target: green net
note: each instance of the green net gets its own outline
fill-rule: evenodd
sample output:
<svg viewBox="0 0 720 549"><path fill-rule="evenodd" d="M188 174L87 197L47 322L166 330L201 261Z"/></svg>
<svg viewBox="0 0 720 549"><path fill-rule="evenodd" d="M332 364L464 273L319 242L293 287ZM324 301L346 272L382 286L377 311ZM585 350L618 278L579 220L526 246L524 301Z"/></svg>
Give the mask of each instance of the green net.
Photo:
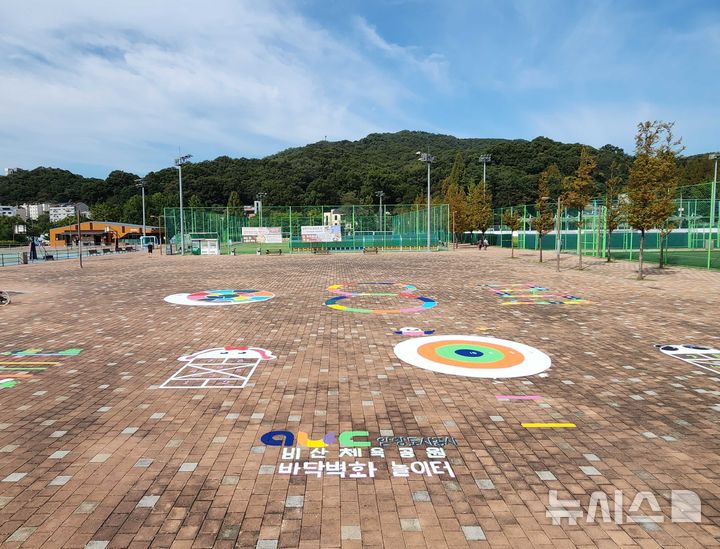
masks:
<svg viewBox="0 0 720 549"><path fill-rule="evenodd" d="M432 250L445 250L451 237L448 204L431 205L428 225L428 208L414 204L410 205L364 205L291 207L287 206L263 206L262 212L247 215L243 209L219 208L183 208L185 246L189 248L191 235L206 234L217 235L221 253L254 253L259 249L281 249L287 252L313 251L325 247L335 251L360 251L371 246L388 250L407 251L427 248L428 242ZM177 248L181 245L180 208L165 208L163 218L164 232L168 243Z"/></svg>
<svg viewBox="0 0 720 549"><path fill-rule="evenodd" d="M542 244L533 226L533 220L538 216L535 204L496 209L494 213L495 224L487 234L491 244L510 247L512 237L517 248L537 250L542 246L543 250L555 250L558 231L560 235L560 246L563 252L606 258L608 254L617 259L637 259L640 243L640 233L629 226L625 217L621 216L618 228L608 235L607 226L607 209L603 199L595 199L583 210L581 237L578 236L579 210L560 207L560 226L557 225L557 213L554 229L542 238ZM668 264L720 269L720 200L714 201L715 215L711 220L712 200L712 182L678 188L673 215L667 220L673 228L669 234L664 235L657 229L647 232L645 239L645 258L650 262L659 260L661 245L663 249L664 262ZM513 234L502 222L503 214L509 211L517 211L521 219L520 229Z"/></svg>

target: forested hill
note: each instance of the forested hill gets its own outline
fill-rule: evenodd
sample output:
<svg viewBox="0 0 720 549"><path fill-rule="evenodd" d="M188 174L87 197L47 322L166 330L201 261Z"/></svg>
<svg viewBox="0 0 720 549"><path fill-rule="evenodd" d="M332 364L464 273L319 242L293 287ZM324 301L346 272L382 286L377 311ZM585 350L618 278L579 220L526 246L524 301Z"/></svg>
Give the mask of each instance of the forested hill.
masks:
<svg viewBox="0 0 720 549"><path fill-rule="evenodd" d="M565 144L541 137L531 140L461 138L422 132L403 131L396 133L372 134L358 141L320 142L297 148L292 148L262 159L233 159L223 155L214 160L188 164L183 169L185 204L209 206L227 204L231 192L236 191L242 204L251 204L258 192L265 192L264 203L268 205L326 205L376 202L375 191L385 191L385 203L413 203L426 187L426 166L417 160L416 151L429 151L435 158L431 172L433 194L440 193L440 182L449 175L458 152L462 153L465 165L463 183L469 185L482 179L481 154L491 154L492 160L487 169L487 181L493 192L495 207L534 202L537 197L537 175L551 164L556 163L564 176L574 173L579 161L581 144ZM104 180L83 177L64 170L49 168L37 168L0 177L0 204L14 204L26 202L58 202L79 200L97 207L105 217L127 221L137 220L140 197L135 185L137 175L115 170ZM177 171L171 167L146 175L149 212L157 215L163 206L177 205ZM595 176L598 192L602 192L612 164L616 162L622 175L626 174L632 159L617 147L607 145L592 151L599 165ZM709 180L710 162L704 157L681 158L681 185Z"/></svg>

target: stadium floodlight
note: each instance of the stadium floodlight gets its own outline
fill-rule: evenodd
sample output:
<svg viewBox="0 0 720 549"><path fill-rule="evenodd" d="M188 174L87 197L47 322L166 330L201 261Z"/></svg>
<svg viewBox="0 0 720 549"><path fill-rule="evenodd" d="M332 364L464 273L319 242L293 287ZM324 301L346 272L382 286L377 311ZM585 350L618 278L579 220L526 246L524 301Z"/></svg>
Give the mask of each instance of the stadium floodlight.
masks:
<svg viewBox="0 0 720 549"><path fill-rule="evenodd" d="M486 178L486 164L491 162L491 155L489 154L484 154L479 157L479 161L483 163L483 185L485 188Z"/></svg>
<svg viewBox="0 0 720 549"><path fill-rule="evenodd" d="M181 250L181 255L185 254L184 224L183 203L182 174L182 166L188 163L192 155L188 154L175 159L174 163L178 170L179 176L179 194L180 216Z"/></svg>
<svg viewBox="0 0 720 549"><path fill-rule="evenodd" d="M431 203L430 194L431 190L430 167L436 158L429 154L429 152L425 153L419 151L415 154L419 156L418 160L427 164L427 252L431 251L431 211L430 213Z"/></svg>

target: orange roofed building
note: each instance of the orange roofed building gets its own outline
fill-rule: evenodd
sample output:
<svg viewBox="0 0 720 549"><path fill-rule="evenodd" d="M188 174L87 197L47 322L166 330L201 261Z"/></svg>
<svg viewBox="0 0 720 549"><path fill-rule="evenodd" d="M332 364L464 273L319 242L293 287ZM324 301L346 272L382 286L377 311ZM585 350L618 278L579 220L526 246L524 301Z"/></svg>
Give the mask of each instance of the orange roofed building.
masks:
<svg viewBox="0 0 720 549"><path fill-rule="evenodd" d="M94 220L81 222L79 231L80 235L80 241L86 246L113 246L116 240L131 239L135 240L141 238L143 231L143 225L135 224ZM78 224L73 224L50 229L49 235L50 245L56 247L74 245L78 236ZM146 236L156 236L159 242L160 229L154 226L146 225Z"/></svg>

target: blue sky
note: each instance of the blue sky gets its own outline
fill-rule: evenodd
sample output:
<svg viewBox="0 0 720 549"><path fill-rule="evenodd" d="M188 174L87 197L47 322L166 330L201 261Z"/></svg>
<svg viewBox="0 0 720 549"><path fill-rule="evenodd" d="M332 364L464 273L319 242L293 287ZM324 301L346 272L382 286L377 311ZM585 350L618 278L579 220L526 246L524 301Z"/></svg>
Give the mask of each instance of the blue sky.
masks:
<svg viewBox="0 0 720 549"><path fill-rule="evenodd" d="M0 167L58 166L91 176L105 177L114 168L142 174L168 166L180 150L199 160L220 156L261 157L283 149L322 140L358 139L370 133L410 129L452 134L461 137L547 138L601 146L609 142L631 152L636 123L650 119L674 121L689 155L720 149L720 2L713 0L656 1L460 0L441 2L417 0L373 1L126 0L112 3L93 0L2 0L0 10Z"/></svg>

